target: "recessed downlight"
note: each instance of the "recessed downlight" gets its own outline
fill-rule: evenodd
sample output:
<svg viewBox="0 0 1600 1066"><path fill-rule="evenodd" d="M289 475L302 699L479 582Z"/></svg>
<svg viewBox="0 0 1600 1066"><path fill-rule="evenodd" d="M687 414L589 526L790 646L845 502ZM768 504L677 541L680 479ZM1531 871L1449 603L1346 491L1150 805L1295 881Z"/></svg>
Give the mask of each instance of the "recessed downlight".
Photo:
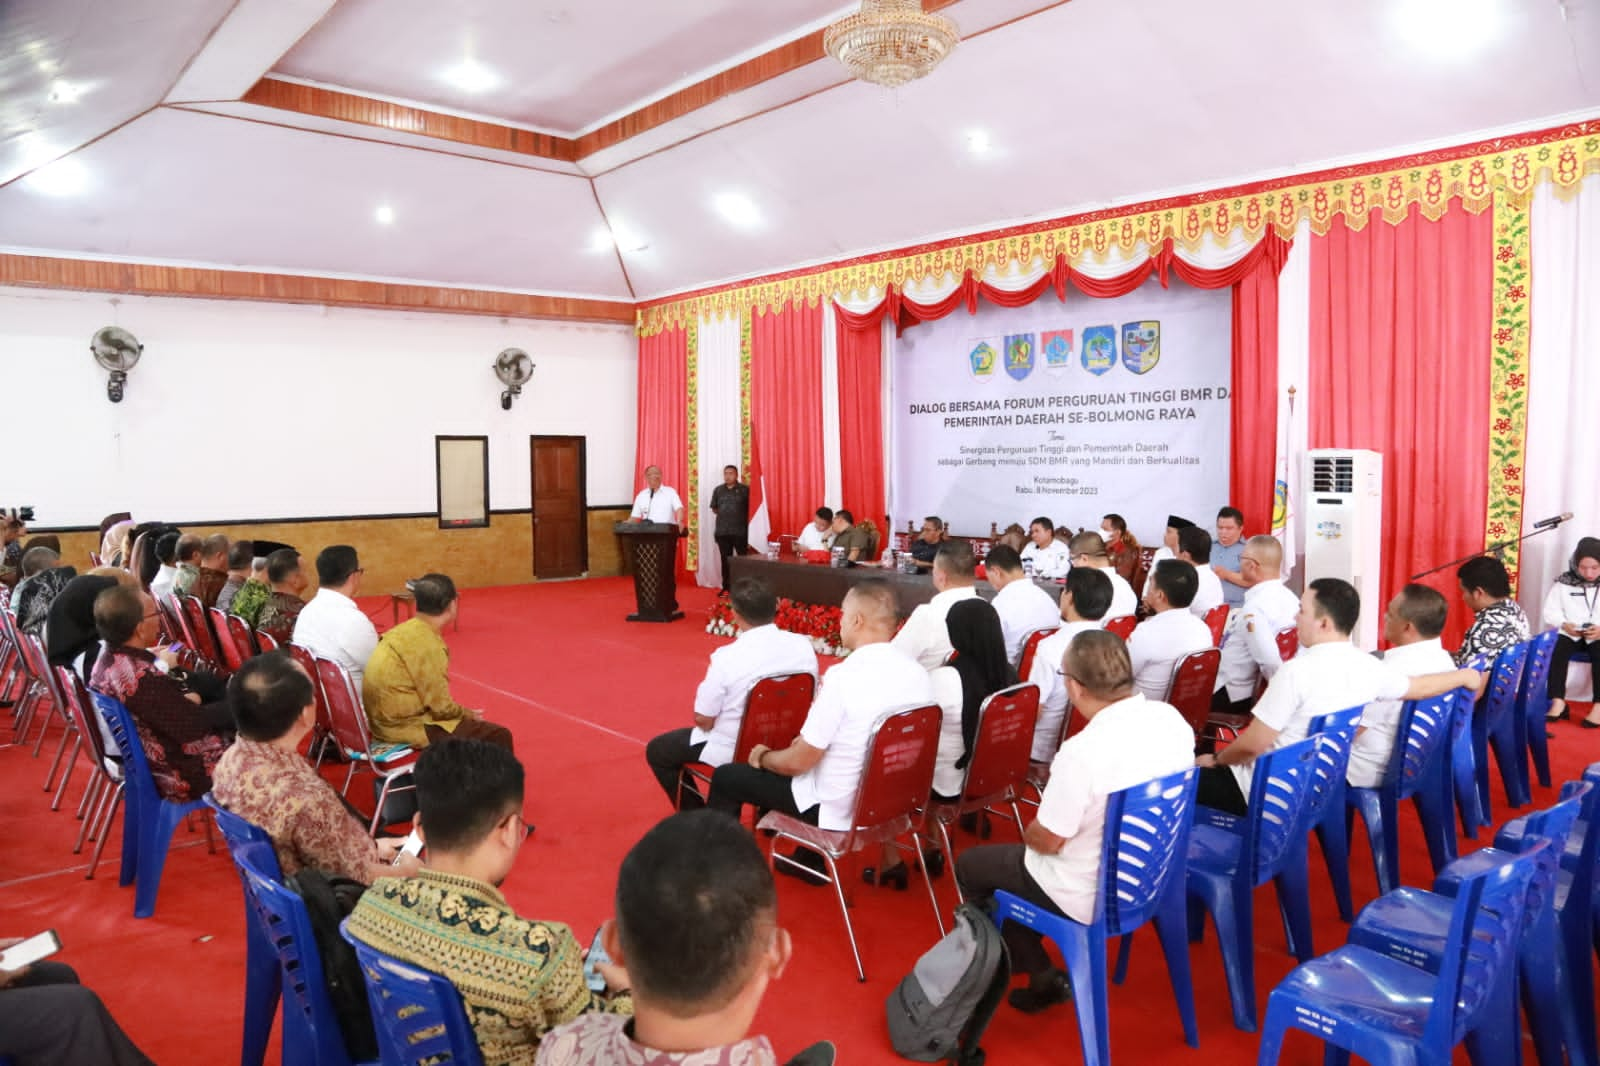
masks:
<svg viewBox="0 0 1600 1066"><path fill-rule="evenodd" d="M390 225L394 223L396 216L394 209L390 204L379 204L375 210L374 215L376 221L382 225Z"/></svg>
<svg viewBox="0 0 1600 1066"><path fill-rule="evenodd" d="M467 58L441 72L441 76L444 81L461 91L474 94L487 92L499 87L503 82L503 78L492 69L473 59Z"/></svg>

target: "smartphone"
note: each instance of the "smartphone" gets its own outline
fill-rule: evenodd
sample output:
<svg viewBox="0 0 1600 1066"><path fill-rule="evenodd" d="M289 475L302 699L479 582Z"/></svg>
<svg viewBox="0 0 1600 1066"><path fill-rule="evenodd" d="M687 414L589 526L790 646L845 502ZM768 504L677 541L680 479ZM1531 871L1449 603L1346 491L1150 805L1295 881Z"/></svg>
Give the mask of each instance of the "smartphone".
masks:
<svg viewBox="0 0 1600 1066"><path fill-rule="evenodd" d="M22 941L0 952L0 970L10 971L14 972L55 954L61 947L60 940L54 930L49 930Z"/></svg>
<svg viewBox="0 0 1600 1066"><path fill-rule="evenodd" d="M403 857L407 855L414 856L418 855L422 849L424 843L417 830L413 829L400 846L391 865L398 865Z"/></svg>
<svg viewBox="0 0 1600 1066"><path fill-rule="evenodd" d="M611 960L602 943L602 935L604 928L603 924L596 932L585 957L583 970L585 981L590 990L596 993L603 993L606 988L606 980L598 971L596 967L599 963L609 964Z"/></svg>

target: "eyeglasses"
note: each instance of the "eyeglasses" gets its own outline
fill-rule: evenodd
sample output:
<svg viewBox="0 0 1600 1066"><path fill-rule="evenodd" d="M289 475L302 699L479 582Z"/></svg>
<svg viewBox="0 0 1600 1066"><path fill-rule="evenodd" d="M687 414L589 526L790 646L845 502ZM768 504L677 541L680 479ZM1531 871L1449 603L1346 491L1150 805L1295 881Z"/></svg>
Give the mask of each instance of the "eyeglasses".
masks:
<svg viewBox="0 0 1600 1066"><path fill-rule="evenodd" d="M516 819L523 827L523 839L526 840L532 836L536 828L534 824L527 821L524 815L519 811L508 815L506 819L501 822L502 826L507 820Z"/></svg>

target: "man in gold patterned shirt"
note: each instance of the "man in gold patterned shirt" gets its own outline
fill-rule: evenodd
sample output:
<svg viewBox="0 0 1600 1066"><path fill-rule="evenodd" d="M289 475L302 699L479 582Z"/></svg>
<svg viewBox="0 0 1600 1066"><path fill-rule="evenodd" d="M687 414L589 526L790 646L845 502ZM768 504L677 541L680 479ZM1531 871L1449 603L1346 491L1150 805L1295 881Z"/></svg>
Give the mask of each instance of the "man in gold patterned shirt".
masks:
<svg viewBox="0 0 1600 1066"><path fill-rule="evenodd" d="M427 849L427 864L416 878L379 878L347 919L349 935L387 954L447 977L460 992L485 1063L532 1066L540 1041L549 1030L589 1012L633 1013L629 977L622 967L601 963L596 968L606 981L606 993L591 992L583 977L583 949L567 925L521 918L510 907L497 887L508 876L529 829L522 815L525 772L515 757L503 748L480 741L453 738L426 748L415 771L419 832Z"/></svg>

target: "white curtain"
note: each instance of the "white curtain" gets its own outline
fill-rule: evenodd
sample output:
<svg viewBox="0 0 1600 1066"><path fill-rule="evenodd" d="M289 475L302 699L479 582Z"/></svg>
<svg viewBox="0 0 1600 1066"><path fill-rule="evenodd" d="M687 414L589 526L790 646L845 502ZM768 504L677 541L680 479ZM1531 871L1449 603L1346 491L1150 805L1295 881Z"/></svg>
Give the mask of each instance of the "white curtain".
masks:
<svg viewBox="0 0 1600 1066"><path fill-rule="evenodd" d="M821 369L822 421L822 440L824 455L824 503L831 508L842 506L842 462L840 440L840 417L837 318L834 301L824 301L824 320L822 330L822 365ZM799 530L786 530L782 532L798 534Z"/></svg>
<svg viewBox="0 0 1600 1066"><path fill-rule="evenodd" d="M697 398L698 457L698 499L684 498L686 508L694 510L699 519L696 581L702 587L721 587L720 561L714 538L714 516L708 507L711 493L722 480L722 468L727 464L741 465L742 438L740 416L740 357L741 317L736 313L721 317L700 318L698 325Z"/></svg>
<svg viewBox="0 0 1600 1066"><path fill-rule="evenodd" d="M1311 231L1309 221L1302 219L1295 232L1292 247L1278 280L1278 478L1287 482L1287 518L1281 531L1275 531L1285 545L1285 576L1290 579L1303 562L1305 550L1305 524L1297 519L1302 509L1304 459L1308 446L1308 418L1309 336ZM1294 389L1292 405L1289 389Z"/></svg>

